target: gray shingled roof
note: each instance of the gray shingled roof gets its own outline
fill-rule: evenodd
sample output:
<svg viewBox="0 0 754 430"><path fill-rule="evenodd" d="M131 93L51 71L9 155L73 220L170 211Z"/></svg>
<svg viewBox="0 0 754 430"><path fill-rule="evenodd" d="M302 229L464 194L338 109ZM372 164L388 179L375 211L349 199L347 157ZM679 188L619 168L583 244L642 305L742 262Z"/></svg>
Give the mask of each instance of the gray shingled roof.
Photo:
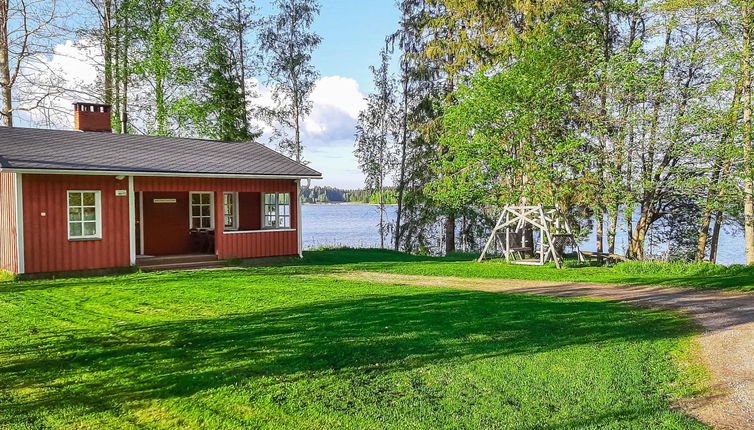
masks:
<svg viewBox="0 0 754 430"><path fill-rule="evenodd" d="M198 139L42 129L0 127L0 170L25 170L30 169L178 174L259 175L302 177L320 177L320 173L260 144L252 142L239 143Z"/></svg>

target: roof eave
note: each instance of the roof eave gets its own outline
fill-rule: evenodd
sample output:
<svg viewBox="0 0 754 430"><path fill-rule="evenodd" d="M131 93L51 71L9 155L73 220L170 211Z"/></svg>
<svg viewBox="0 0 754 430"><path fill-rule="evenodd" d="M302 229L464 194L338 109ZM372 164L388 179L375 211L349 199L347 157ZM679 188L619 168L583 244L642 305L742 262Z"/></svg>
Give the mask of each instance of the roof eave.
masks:
<svg viewBox="0 0 754 430"><path fill-rule="evenodd" d="M15 168L0 168L0 171L16 173L35 174L87 175L130 176L153 177L183 177L206 178L228 178L251 179L322 179L322 175L272 174L244 174L212 173L184 172L150 172L128 171L120 171L76 170L54 169L37 169Z"/></svg>

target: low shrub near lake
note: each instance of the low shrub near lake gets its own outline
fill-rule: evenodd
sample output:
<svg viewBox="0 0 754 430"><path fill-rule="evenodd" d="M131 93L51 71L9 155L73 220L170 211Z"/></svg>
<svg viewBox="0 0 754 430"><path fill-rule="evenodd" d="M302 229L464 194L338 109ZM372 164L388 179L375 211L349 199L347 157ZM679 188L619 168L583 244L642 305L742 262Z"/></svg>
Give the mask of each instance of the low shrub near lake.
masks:
<svg viewBox="0 0 754 430"><path fill-rule="evenodd" d="M663 262L649 261L645 262L633 261L618 263L615 267L615 272L631 275L651 275L655 276L659 275L680 276L698 275L721 276L736 276L745 275L754 276L754 267L749 267L741 265L726 266L705 262L692 263L676 262Z"/></svg>

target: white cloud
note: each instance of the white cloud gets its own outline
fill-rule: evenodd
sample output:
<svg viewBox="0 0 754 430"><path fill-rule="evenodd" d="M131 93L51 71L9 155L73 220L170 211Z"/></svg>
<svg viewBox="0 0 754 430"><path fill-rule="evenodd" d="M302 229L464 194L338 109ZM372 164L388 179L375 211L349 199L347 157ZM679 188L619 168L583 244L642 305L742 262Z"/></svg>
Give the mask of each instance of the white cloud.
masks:
<svg viewBox="0 0 754 430"><path fill-rule="evenodd" d="M97 97L94 90L98 77L98 65L102 60L101 49L87 40L82 40L77 43L69 40L56 46L51 56L42 55L32 58L26 63L16 91L17 104L21 107L30 107L35 105L38 100L42 100L40 108L29 111L24 119L35 124L55 128L70 128L73 123L72 103L78 101L96 101Z"/></svg>
<svg viewBox="0 0 754 430"><path fill-rule="evenodd" d="M310 97L313 107L310 115L306 117L303 123L303 129L305 145L326 145L337 140L352 139L354 134L356 121L359 113L365 106L365 95L360 91L358 82L351 78L336 76L324 76L317 81ZM251 79L249 84L257 86L259 97L252 102L262 106L270 107L274 105L271 88L261 84L255 79ZM257 125L267 134L272 133L272 127L259 121Z"/></svg>
<svg viewBox="0 0 754 430"><path fill-rule="evenodd" d="M347 113L354 118L366 107L365 96L360 90L358 82L354 79L340 76L327 76L319 79L311 95L311 99L315 105L322 106L335 106Z"/></svg>
<svg viewBox="0 0 754 430"><path fill-rule="evenodd" d="M311 166L323 173L323 184L347 188L363 188L363 175L360 171L353 153L355 126L359 113L366 106L365 95L360 91L358 82L354 79L340 76L324 76L317 81L311 95L313 106L311 114L305 119L303 130L304 158L309 161ZM270 88L258 84L259 97L254 102L263 106L273 106ZM261 141L267 142L272 131L269 125L257 123L265 131Z"/></svg>
<svg viewBox="0 0 754 430"><path fill-rule="evenodd" d="M304 124L306 132L313 137L328 139L341 139L352 137L359 112L365 107L364 95L359 89L358 83L354 79L338 76L327 76L318 80L310 98L314 105L311 115L306 119Z"/></svg>
<svg viewBox="0 0 754 430"><path fill-rule="evenodd" d="M69 72L71 77L77 82L90 85L95 83L98 77L97 64L102 61L102 55L99 47L87 40L82 40L80 44L76 44L72 41L68 40L63 44L57 45L54 51L54 55L45 62L50 65L50 69L65 72Z"/></svg>

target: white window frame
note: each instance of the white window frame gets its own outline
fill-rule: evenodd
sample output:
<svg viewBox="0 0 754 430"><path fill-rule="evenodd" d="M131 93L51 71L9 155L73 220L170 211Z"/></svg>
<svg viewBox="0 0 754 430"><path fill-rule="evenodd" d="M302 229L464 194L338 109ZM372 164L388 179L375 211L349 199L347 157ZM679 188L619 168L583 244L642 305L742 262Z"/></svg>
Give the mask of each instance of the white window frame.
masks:
<svg viewBox="0 0 754 430"><path fill-rule="evenodd" d="M279 230L292 229L292 200L291 193L261 193L261 211L262 213L261 226L263 230ZM275 215L276 225L267 225L266 202L266 196L273 195L275 196ZM288 206L288 214L282 216L288 219L288 226L281 226L277 224L281 216L280 213L280 207L281 205L278 200L280 195L288 195L288 204L282 206Z"/></svg>
<svg viewBox="0 0 754 430"><path fill-rule="evenodd" d="M67 220L66 227L68 238L68 240L74 241L89 240L98 240L102 239L102 221L101 198L101 190L67 190L66 194ZM95 197L95 215L96 231L94 235L85 235L84 232L84 219L83 208L92 206L83 206L83 193L93 193ZM71 193L79 193L81 196L81 205L72 207L77 207L82 209L81 218L80 222L71 220L70 214L72 206L70 204L70 197ZM71 234L70 227L72 222L81 224L82 231L82 235L72 236Z"/></svg>
<svg viewBox="0 0 754 430"><path fill-rule="evenodd" d="M223 220L224 230L239 230L239 196L238 192L223 192ZM229 226L225 224L225 220L226 196L231 196L231 202L233 210L231 214L233 219L231 225Z"/></svg>
<svg viewBox="0 0 754 430"><path fill-rule="evenodd" d="M197 228L202 229L214 229L215 227L214 192L208 191L193 191L189 193L189 219L188 221L189 229ZM193 206L194 208L193 199L193 195L203 195L207 194L211 197L209 198L210 220L210 227L193 227L193 219L196 218L193 214ZM204 218L206 217L201 215L197 218Z"/></svg>

